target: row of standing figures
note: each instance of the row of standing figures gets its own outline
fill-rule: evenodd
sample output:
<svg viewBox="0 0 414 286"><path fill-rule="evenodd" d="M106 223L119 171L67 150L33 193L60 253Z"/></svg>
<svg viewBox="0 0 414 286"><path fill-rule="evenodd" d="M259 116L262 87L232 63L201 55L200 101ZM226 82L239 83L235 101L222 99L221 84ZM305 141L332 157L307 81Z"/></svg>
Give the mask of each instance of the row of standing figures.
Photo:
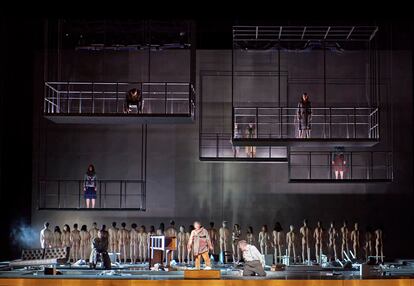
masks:
<svg viewBox="0 0 414 286"><path fill-rule="evenodd" d="M374 247L375 251L376 262L383 262L383 252L382 231L379 227L373 231L367 227L363 239L357 223L354 224L354 228L349 230L346 221L338 231L332 221L327 231L323 229L319 220L313 232L305 219L297 235L294 225L290 225L288 232L284 233L280 223L276 223L273 231L269 232L267 226L263 225L257 237L253 232L253 228L249 226L244 238L239 224L234 224L232 231L227 226L227 221L223 222L221 227L218 231L212 222L207 230L213 247L213 254L231 252L233 262L239 262L241 258L241 252L238 246L238 242L243 239L250 244L259 246L260 252L264 255L273 254L275 263L282 262L282 257L286 256L292 259L294 263L311 261L310 250L313 244L316 261L320 264L322 255L326 249L329 260L344 260L348 258L365 259L373 255ZM149 232L145 231L145 226L138 227L134 222L128 230L125 223L121 223L121 228L117 228L115 221L108 230L108 252L119 253L119 261L126 263L128 258L133 263L147 261L149 238L153 235L161 235L177 238L177 257L179 263L194 262L192 250L188 251L187 247L192 227L187 232L182 225L177 231L173 220L165 231L163 222L156 231L152 225ZM42 248L59 247L70 247L70 258L74 261L82 260L86 261L91 251L92 242L98 235L99 230L96 223L92 224L92 228L88 231L84 224L79 231L76 223L72 231L68 225L64 225L62 233L57 225L53 233L49 228L50 224L46 223L40 233L40 241ZM299 242L301 247L301 258L296 252ZM227 256L223 255L223 262L228 262ZM104 225L102 229L107 229Z"/></svg>

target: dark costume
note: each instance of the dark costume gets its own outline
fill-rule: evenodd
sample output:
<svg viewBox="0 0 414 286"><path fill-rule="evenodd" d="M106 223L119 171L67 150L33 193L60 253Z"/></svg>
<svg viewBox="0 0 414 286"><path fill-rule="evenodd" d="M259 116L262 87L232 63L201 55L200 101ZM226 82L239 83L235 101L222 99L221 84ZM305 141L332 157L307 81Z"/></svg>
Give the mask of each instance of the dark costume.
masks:
<svg viewBox="0 0 414 286"><path fill-rule="evenodd" d="M97 179L96 174L93 172L88 172L85 174L84 181L84 186L85 190L84 197L86 199L96 199L96 195Z"/></svg>
<svg viewBox="0 0 414 286"><path fill-rule="evenodd" d="M311 104L309 100L303 101L305 100L300 100L298 104L297 112L298 124L298 129L301 130L310 130L311 128L311 122L310 124L312 111L311 110Z"/></svg>
<svg viewBox="0 0 414 286"><path fill-rule="evenodd" d="M343 154L336 154L334 155L333 164L333 170L336 171L341 172L345 172L346 170L346 162Z"/></svg>
<svg viewBox="0 0 414 286"><path fill-rule="evenodd" d="M126 110L127 112L142 113L143 101L142 95L139 89L130 89L132 90L128 91L126 99ZM136 96L132 95L136 92L137 93Z"/></svg>
<svg viewBox="0 0 414 286"><path fill-rule="evenodd" d="M96 268L96 265L100 257L101 257L104 267L106 270L111 269L111 263L110 258L107 251L108 247L108 236L104 234L101 238L97 237L93 239L92 245L92 249L90 257L90 264L92 268Z"/></svg>

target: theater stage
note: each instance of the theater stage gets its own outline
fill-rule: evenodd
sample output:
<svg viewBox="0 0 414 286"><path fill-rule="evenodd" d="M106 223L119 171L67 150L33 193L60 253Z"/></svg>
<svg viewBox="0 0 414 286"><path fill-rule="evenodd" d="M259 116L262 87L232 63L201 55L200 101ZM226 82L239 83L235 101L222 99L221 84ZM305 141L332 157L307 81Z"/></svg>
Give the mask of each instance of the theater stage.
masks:
<svg viewBox="0 0 414 286"><path fill-rule="evenodd" d="M43 268L33 268L9 269L5 267L0 270L0 286L44 286L70 286L74 285L91 286L99 285L103 286L122 285L129 286L142 285L146 286L169 285L210 286L214 285L225 286L243 285L248 286L296 286L300 285L307 286L323 285L346 286L414 286L414 272L407 268L403 271L397 272L384 272L376 268L372 268L368 275L361 276L361 271L329 268L325 269L315 267L291 266L282 271L267 271L267 277L242 277L238 268L230 266L215 266L212 271L181 270L167 271L153 271L145 270L141 267L128 265L123 267L115 267L112 271L96 270L91 270L86 267L63 266L55 268L62 274L58 275L45 275Z"/></svg>

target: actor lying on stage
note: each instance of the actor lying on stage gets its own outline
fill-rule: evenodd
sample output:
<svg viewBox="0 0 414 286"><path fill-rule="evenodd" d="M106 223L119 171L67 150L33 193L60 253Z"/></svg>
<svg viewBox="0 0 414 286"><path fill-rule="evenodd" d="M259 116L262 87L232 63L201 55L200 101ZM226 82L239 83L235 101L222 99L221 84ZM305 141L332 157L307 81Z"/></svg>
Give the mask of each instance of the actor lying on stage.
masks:
<svg viewBox="0 0 414 286"><path fill-rule="evenodd" d="M99 257L101 257L104 267L107 270L111 269L111 262L107 250L108 252L108 239L104 232L104 230L103 229L98 232L98 237L93 240L92 245L92 249L90 257L90 267L95 269L98 261Z"/></svg>
<svg viewBox="0 0 414 286"><path fill-rule="evenodd" d="M265 262L263 257L256 247L247 243L245 240L240 240L242 241L239 241L238 245L242 252L244 261L245 261L243 273L243 276L256 276L254 275L262 276L266 276L266 271L265 273L264 268Z"/></svg>

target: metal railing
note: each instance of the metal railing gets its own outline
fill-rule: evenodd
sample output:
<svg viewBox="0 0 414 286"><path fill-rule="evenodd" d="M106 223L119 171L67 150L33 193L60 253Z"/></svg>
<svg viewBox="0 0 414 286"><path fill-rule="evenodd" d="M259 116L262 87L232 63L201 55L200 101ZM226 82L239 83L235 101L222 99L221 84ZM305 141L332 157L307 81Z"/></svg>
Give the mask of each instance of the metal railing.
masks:
<svg viewBox="0 0 414 286"><path fill-rule="evenodd" d="M164 116L194 116L195 102L195 92L194 87L191 83L177 82L45 82L44 109L44 114L51 115L57 114L74 115L87 115L123 114L126 116L149 116L153 115ZM125 113L127 92L133 88L137 88L141 92L143 100L143 108L141 113Z"/></svg>
<svg viewBox="0 0 414 286"><path fill-rule="evenodd" d="M311 138L322 139L374 139L379 140L379 109L366 107L332 107L318 108L311 108L312 113L310 122L311 130ZM233 117L234 123L241 131L239 138L262 139L286 139L299 138L297 112L297 108L285 107L233 107ZM251 135L246 134L246 130L250 123L253 127L253 131ZM232 139L239 139L235 137Z"/></svg>
<svg viewBox="0 0 414 286"><path fill-rule="evenodd" d="M287 151L286 147L265 146L267 147L253 146L233 146L232 142L231 133L200 133L200 160L229 160L235 161L240 160L244 161L251 160L271 160L278 161L287 160Z"/></svg>
<svg viewBox="0 0 414 286"><path fill-rule="evenodd" d="M353 180L374 181L378 180L383 181L393 181L393 161L392 152L386 151L347 151L341 152L331 151L291 151L289 154L289 179L294 181L305 180L341 180L341 176L340 172L343 171L343 180ZM337 157L342 153L343 157Z"/></svg>
<svg viewBox="0 0 414 286"><path fill-rule="evenodd" d="M328 41L341 42L345 41L362 42L368 42L372 40L378 31L378 26L233 26L233 42L250 41L288 41L292 42L297 41Z"/></svg>
<svg viewBox="0 0 414 286"><path fill-rule="evenodd" d="M96 198L95 209L128 209L146 211L146 186L144 180L97 180L97 194ZM39 195L38 204L38 209L87 209L83 190L84 180L71 180L50 179L46 180L40 180L38 194Z"/></svg>

